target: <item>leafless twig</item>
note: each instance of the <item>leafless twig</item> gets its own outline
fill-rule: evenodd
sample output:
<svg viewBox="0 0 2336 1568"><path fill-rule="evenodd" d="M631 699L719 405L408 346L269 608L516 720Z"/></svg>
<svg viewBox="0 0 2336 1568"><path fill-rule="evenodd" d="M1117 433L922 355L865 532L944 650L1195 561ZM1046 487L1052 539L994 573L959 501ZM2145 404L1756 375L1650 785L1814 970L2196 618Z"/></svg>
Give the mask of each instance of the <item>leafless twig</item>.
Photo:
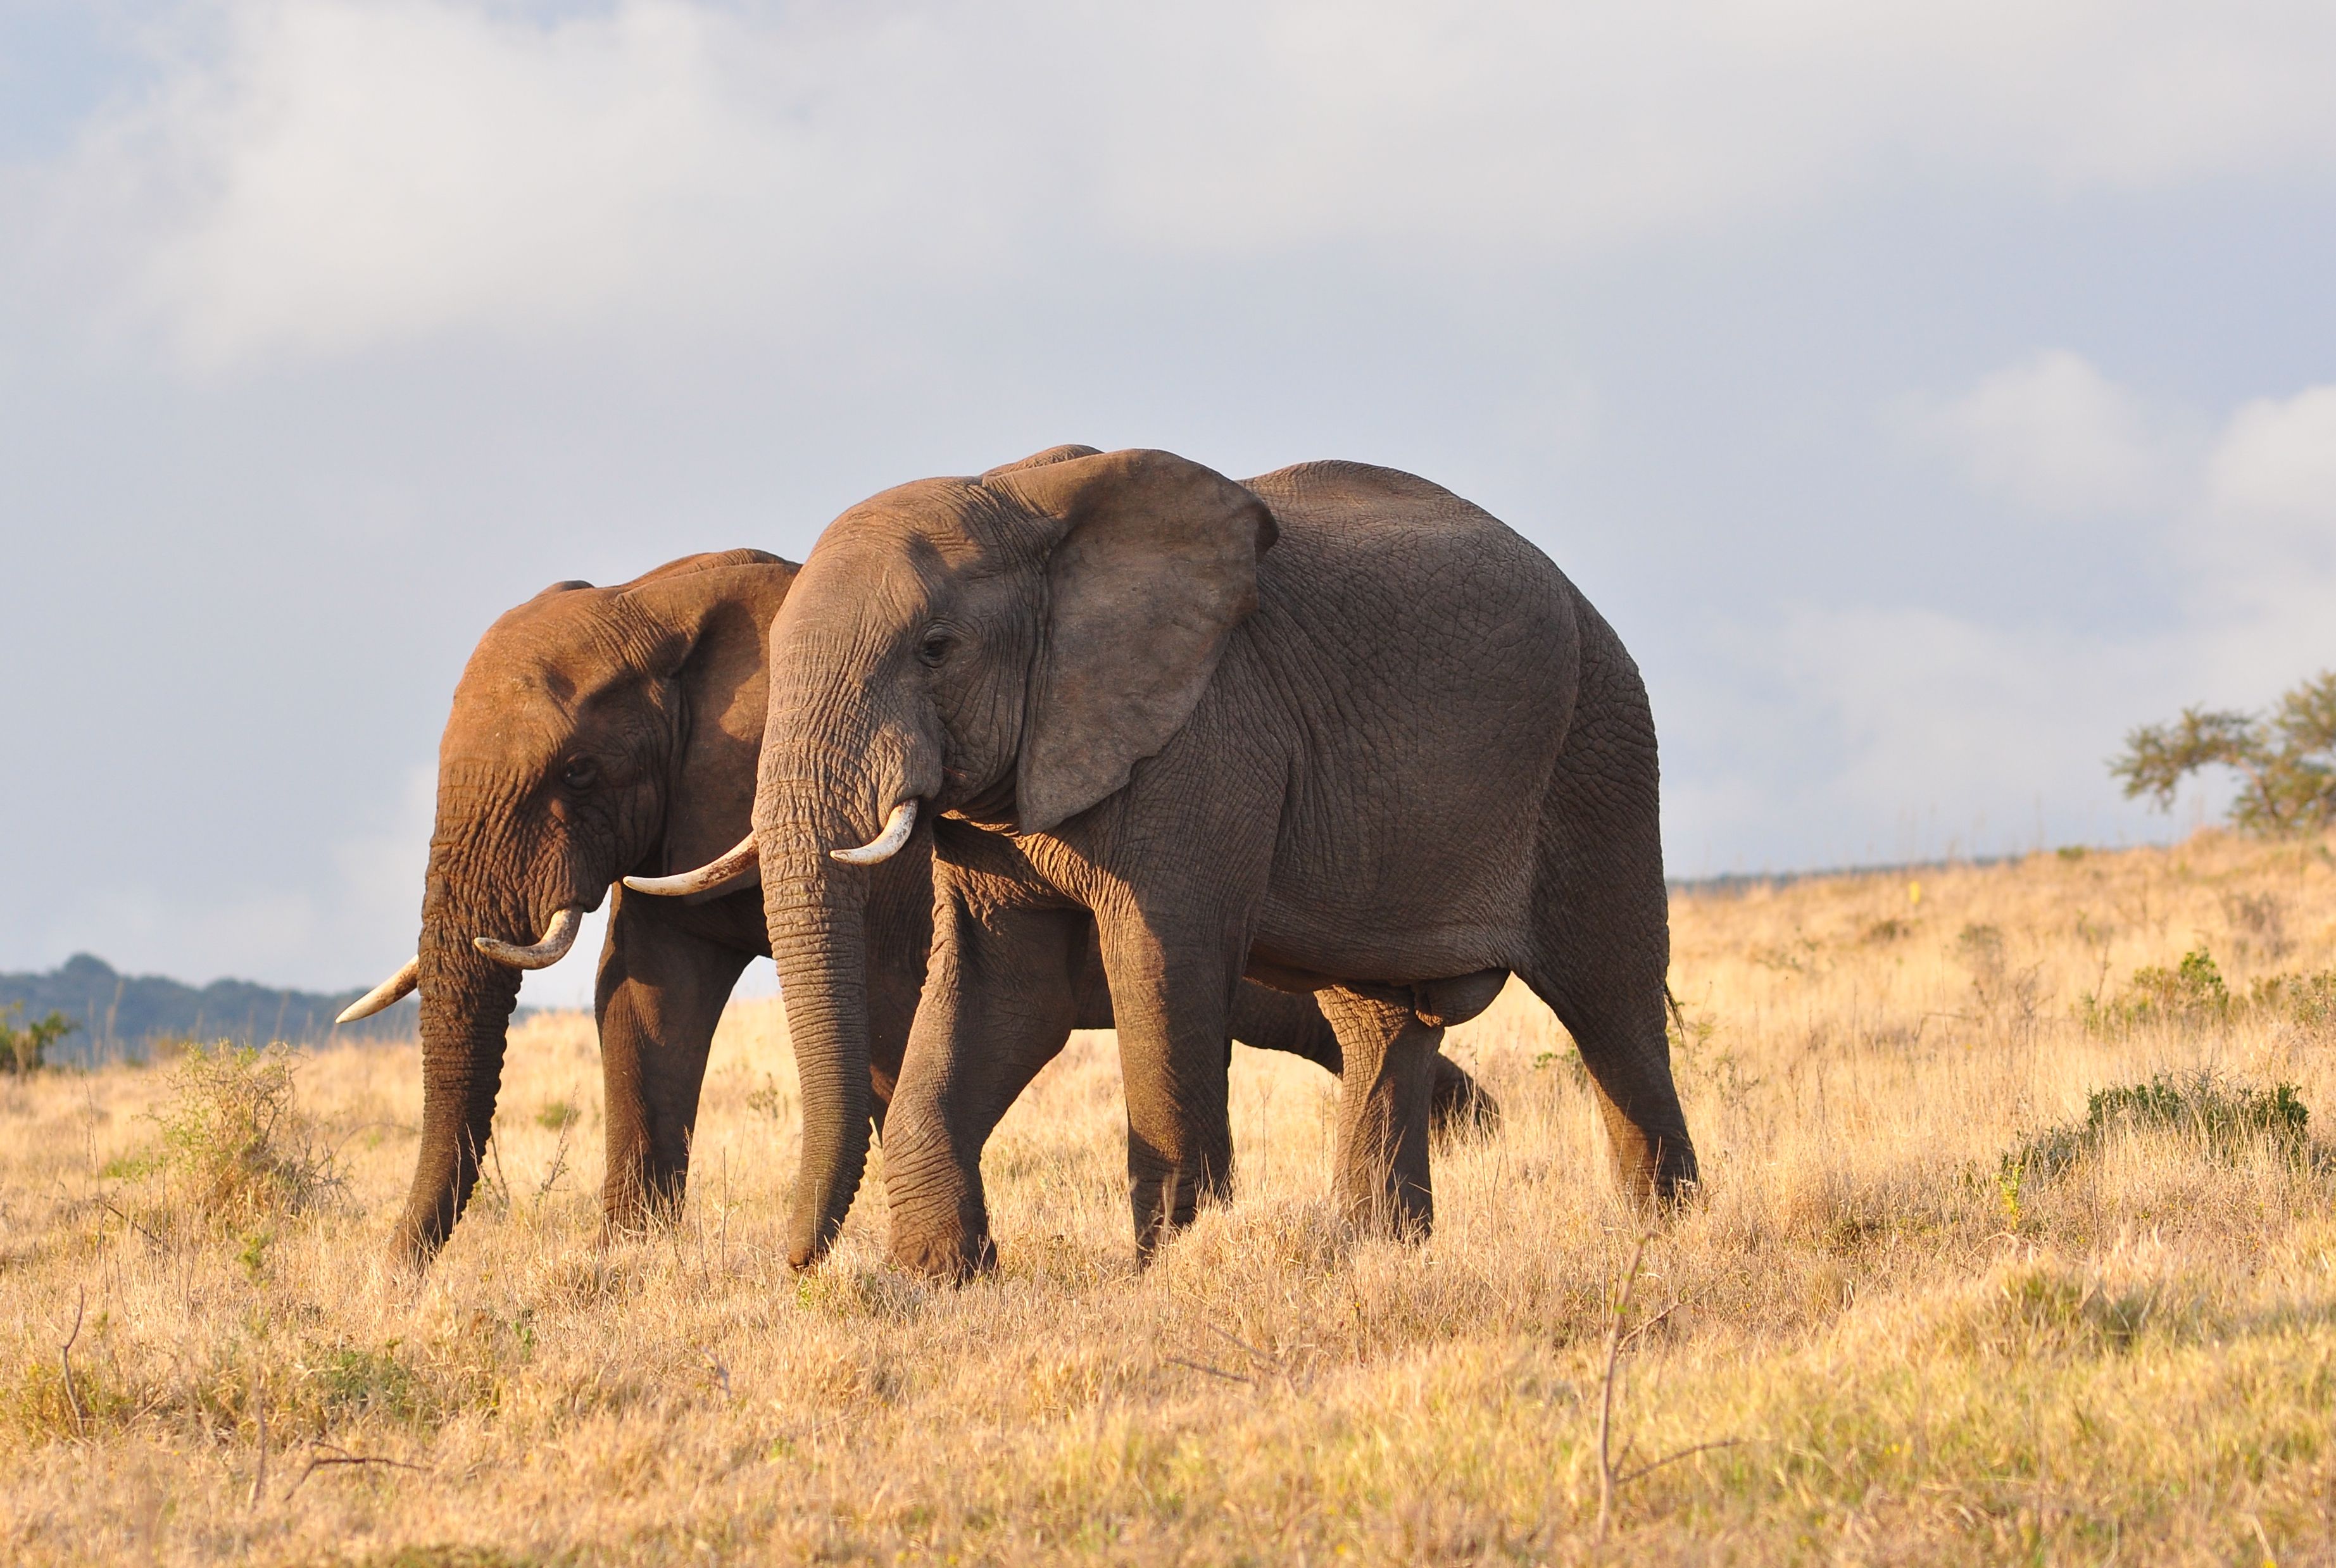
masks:
<svg viewBox="0 0 2336 1568"><path fill-rule="evenodd" d="M1696 1454L1739 1445L1743 1439L1721 1439L1696 1445L1635 1466L1629 1464L1632 1443L1627 1441L1619 1456L1612 1449L1614 1404L1621 1359L1646 1333L1667 1320L1687 1302L1679 1300L1633 1328L1628 1320L1650 1236L1642 1232L1636 1242L1621 1286L1609 1309L1598 1437L1600 1503L1596 1531L1601 1543L1611 1531L1614 1495L1621 1487Z"/></svg>
<svg viewBox="0 0 2336 1568"><path fill-rule="evenodd" d="M1280 1358L1259 1349L1219 1326L1212 1323L1204 1325L1209 1330L1244 1352L1260 1364L1280 1375L1286 1375L1286 1370Z"/></svg>
<svg viewBox="0 0 2336 1568"><path fill-rule="evenodd" d="M1613 1494L1617 1484L1616 1466L1611 1451L1612 1412L1617 1372L1624 1342L1626 1322L1650 1237L1642 1232L1638 1237L1625 1270L1620 1290L1609 1309L1598 1437L1598 1456L1600 1470L1600 1501L1596 1529L1598 1540L1604 1541L1610 1531Z"/></svg>
<svg viewBox="0 0 2336 1568"><path fill-rule="evenodd" d="M533 1208L539 1213L555 1183L567 1171L567 1161L571 1125L577 1118L572 1115L560 1121L554 1157L534 1196Z"/></svg>
<svg viewBox="0 0 2336 1568"><path fill-rule="evenodd" d="M1746 1440L1739 1438L1727 1438L1698 1444L1677 1451L1660 1459L1651 1461L1618 1475L1615 1479L1616 1486L1623 1485L1683 1459L1703 1452L1739 1446Z"/></svg>
<svg viewBox="0 0 2336 1568"><path fill-rule="evenodd" d="M513 1207L510 1187L503 1173L500 1158L500 1139L496 1135L496 1130L492 1122L487 1142L488 1153L492 1163L494 1184L505 1211L510 1212Z"/></svg>
<svg viewBox="0 0 2336 1568"><path fill-rule="evenodd" d="M410 1127L392 1120L375 1120L358 1124L347 1129L332 1147L324 1163L328 1170L335 1165L342 1150L358 1135L367 1131L386 1128L393 1131L417 1132L418 1128Z"/></svg>
<svg viewBox="0 0 2336 1568"><path fill-rule="evenodd" d="M77 1438L86 1438L85 1417L73 1380L70 1356L82 1327L85 1310L85 1286L77 1286L76 1310L73 1327L67 1339L61 1348L61 1362L63 1388L73 1419Z"/></svg>
<svg viewBox="0 0 2336 1568"><path fill-rule="evenodd" d="M424 1473L431 1472L431 1466L383 1456L352 1454L333 1445L319 1442L312 1445L312 1449L324 1451L315 1453L299 1475L283 1495L282 1501L287 1501L317 1469L328 1467L377 1466Z"/></svg>
<svg viewBox="0 0 2336 1568"><path fill-rule="evenodd" d="M255 1411L258 1438L258 1459L247 1502L247 1509L256 1509L265 1488L268 1457L266 1386L264 1368L255 1383Z"/></svg>
<svg viewBox="0 0 2336 1568"><path fill-rule="evenodd" d="M1181 1357L1171 1356L1164 1359L1167 1362L1225 1380L1237 1382L1255 1387L1258 1381L1251 1377L1226 1370Z"/></svg>
<svg viewBox="0 0 2336 1568"><path fill-rule="evenodd" d="M136 1231L157 1247L164 1247L168 1245L164 1239L109 1201L101 1199L102 1205L127 1226Z"/></svg>
<svg viewBox="0 0 2336 1568"><path fill-rule="evenodd" d="M1624 1335L1622 1349L1627 1352L1642 1336L1660 1326L1688 1302L1683 1299L1665 1308L1660 1312L1633 1327Z"/></svg>

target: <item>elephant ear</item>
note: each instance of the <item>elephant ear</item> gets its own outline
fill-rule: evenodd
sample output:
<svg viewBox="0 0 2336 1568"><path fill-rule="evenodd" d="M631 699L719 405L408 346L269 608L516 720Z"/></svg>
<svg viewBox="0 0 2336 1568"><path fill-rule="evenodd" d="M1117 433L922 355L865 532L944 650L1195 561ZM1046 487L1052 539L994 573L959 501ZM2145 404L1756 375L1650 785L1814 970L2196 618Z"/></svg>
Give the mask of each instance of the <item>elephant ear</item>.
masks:
<svg viewBox="0 0 2336 1568"><path fill-rule="evenodd" d="M757 756L764 734L767 680L766 636L798 568L774 556L744 550L676 561L626 586L624 598L657 628L653 674L674 682L687 710L682 745L674 761L674 791L668 805L664 871L682 870L712 859L735 844L750 820Z"/></svg>
<svg viewBox="0 0 2336 1568"><path fill-rule="evenodd" d="M1021 833L1046 832L1124 785L1135 763L1157 753L1187 720L1213 673L1230 631L1255 608L1258 559L1277 537L1273 517L1252 493L1206 467L1163 452L1135 450L1065 458L1005 472L990 484L1053 524L1056 532L1047 560L1046 621L1034 667L1017 765L1016 815Z"/></svg>

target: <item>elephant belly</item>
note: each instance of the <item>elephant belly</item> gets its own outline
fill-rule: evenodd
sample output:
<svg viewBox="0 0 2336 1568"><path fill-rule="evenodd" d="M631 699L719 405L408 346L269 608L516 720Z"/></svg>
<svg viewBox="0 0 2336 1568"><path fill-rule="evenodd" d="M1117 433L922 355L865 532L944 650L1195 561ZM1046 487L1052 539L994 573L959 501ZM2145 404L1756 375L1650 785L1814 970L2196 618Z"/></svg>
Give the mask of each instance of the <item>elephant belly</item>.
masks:
<svg viewBox="0 0 2336 1568"><path fill-rule="evenodd" d="M1307 995L1334 986L1409 1008L1422 1022L1435 1028L1461 1025L1480 1015L1498 997L1511 972L1505 968L1493 968L1445 978L1400 982L1361 980L1296 969L1252 952L1245 978L1280 990Z"/></svg>

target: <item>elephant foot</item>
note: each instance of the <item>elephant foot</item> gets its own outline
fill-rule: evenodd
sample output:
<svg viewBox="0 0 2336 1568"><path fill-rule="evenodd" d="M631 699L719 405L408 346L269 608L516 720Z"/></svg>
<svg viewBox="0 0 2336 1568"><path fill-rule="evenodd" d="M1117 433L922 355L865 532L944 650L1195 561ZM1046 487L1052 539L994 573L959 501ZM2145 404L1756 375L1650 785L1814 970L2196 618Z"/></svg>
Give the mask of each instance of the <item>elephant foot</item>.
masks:
<svg viewBox="0 0 2336 1568"><path fill-rule="evenodd" d="M1408 1181L1399 1180L1386 1185L1374 1184L1361 1191L1350 1188L1341 1193L1341 1207L1348 1222L1362 1232L1413 1244L1425 1243L1433 1230L1433 1197L1426 1186Z"/></svg>
<svg viewBox="0 0 2336 1568"><path fill-rule="evenodd" d="M1698 1164L1692 1144L1682 1129L1667 1134L1639 1129L1610 1107L1606 1117L1618 1182L1627 1200L1651 1218L1669 1214L1690 1203L1700 1191Z"/></svg>
<svg viewBox="0 0 2336 1568"><path fill-rule="evenodd" d="M1131 1200L1139 1266L1148 1268L1167 1243L1194 1222L1202 1208L1231 1202L1231 1181L1215 1168L1204 1167L1198 1172L1173 1172L1131 1182Z"/></svg>
<svg viewBox="0 0 2336 1568"><path fill-rule="evenodd" d="M606 1239L649 1234L674 1224L680 1219L686 1200L686 1174L662 1178L653 1174L624 1182L611 1181L603 1187L601 1235Z"/></svg>
<svg viewBox="0 0 2336 1568"><path fill-rule="evenodd" d="M1459 1065L1439 1052L1431 1063L1430 1127L1433 1135L1446 1136L1466 1134L1489 1135L1498 1129L1501 1113L1497 1101Z"/></svg>
<svg viewBox="0 0 2336 1568"><path fill-rule="evenodd" d="M437 1246L401 1227L392 1237L384 1252L384 1273L391 1279L404 1281L417 1281L428 1273L438 1250Z"/></svg>
<svg viewBox="0 0 2336 1568"><path fill-rule="evenodd" d="M936 1283L963 1286L979 1274L994 1271L998 1263L994 1243L987 1232L965 1233L895 1236L889 1251L890 1262L900 1270Z"/></svg>

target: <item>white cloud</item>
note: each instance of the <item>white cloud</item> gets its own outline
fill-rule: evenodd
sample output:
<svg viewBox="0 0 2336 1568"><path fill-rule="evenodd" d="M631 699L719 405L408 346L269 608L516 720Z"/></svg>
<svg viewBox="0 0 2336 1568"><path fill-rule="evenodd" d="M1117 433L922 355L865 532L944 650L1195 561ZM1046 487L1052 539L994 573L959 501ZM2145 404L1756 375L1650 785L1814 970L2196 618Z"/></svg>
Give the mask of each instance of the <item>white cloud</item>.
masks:
<svg viewBox="0 0 2336 1568"><path fill-rule="evenodd" d="M1959 831L1984 813L2003 838L1977 848L2000 850L2021 842L2033 803L2097 800L2106 792L2105 764L2132 725L2162 707L2180 658L2177 648L2154 639L2106 639L2049 628L1993 626L1932 609L1859 609L1799 613L1787 623L1776 648L1776 664L1796 687L1827 706L1842 747L1842 764L1825 785L1833 811L1870 815L1889 802L1903 809L1942 810Z"/></svg>
<svg viewBox="0 0 2336 1568"><path fill-rule="evenodd" d="M346 350L457 327L525 332L609 320L778 325L826 313L829 297L892 277L930 284L1038 265L1066 243L1223 256L1358 243L1407 260L1508 266L1718 227L1910 177L2138 188L2228 174L2336 167L2336 12L2273 3L2214 7L1775 4L1333 5L1319 0L1105 9L1051 0L966 7L930 3L741 10L686 0L622 0L604 12L551 19L459 0L220 0L165 45L159 88L101 118L46 189L71 272L112 272L195 358Z"/></svg>
<svg viewBox="0 0 2336 1568"><path fill-rule="evenodd" d="M2211 628L2213 673L2248 700L2257 700L2306 675L2336 666L2336 385L2318 385L2284 399L2258 399L2242 406L2229 421L2206 463L2204 502L2179 528L2176 543L2195 582L2200 618Z"/></svg>
<svg viewBox="0 0 2336 1568"><path fill-rule="evenodd" d="M2104 801L2104 764L2136 724L2167 716L2185 702L2256 706L2336 659L2336 385L2245 403L2203 440L2167 435L2185 424L2068 353L2043 353L1983 378L1971 391L1922 415L1918 428L1962 459L1974 489L2022 508L2066 516L2115 511L2131 516L2123 547L2157 560L2169 582L2175 613L2110 635L1913 607L1808 608L1740 642L1748 666L1793 693L1790 727L1835 753L1815 771L1823 813L1845 832L1881 836L1883 813L1945 810L1969 849L2022 847L2030 802ZM2047 836L2098 836L2104 827L2149 831L2139 808L2104 803L2092 827L2059 821ZM1737 833L1774 805L1756 794ZM1995 826L1974 843L1969 823L1980 812Z"/></svg>
<svg viewBox="0 0 2336 1568"><path fill-rule="evenodd" d="M2218 521L2251 531L2253 543L2292 551L2322 568L2336 555L2336 385L2318 385L2283 400L2266 398L2247 403L2234 414L2210 463L2209 510Z"/></svg>
<svg viewBox="0 0 2336 1568"><path fill-rule="evenodd" d="M1944 404L1920 409L1909 420L1916 434L1956 459L1979 492L2034 511L2060 517L2165 511L2181 501L2180 487L2190 481L2179 446L2158 428L2173 422L2152 416L2137 394L2110 380L2077 354L2053 349L1990 375L1964 394Z"/></svg>

